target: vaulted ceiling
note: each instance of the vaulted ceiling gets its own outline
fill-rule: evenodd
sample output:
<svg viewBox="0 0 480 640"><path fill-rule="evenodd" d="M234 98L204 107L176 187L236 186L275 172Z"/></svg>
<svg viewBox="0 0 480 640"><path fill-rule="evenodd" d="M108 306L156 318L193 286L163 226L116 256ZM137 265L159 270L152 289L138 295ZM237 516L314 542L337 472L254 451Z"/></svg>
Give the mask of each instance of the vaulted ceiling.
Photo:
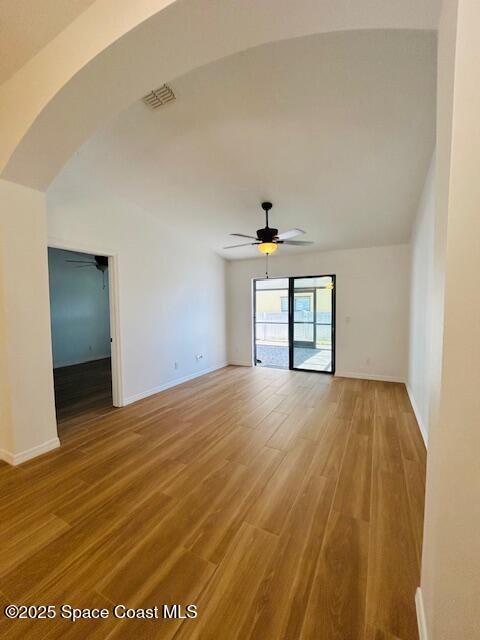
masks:
<svg viewBox="0 0 480 640"><path fill-rule="evenodd" d="M376 246L408 241L415 212L434 145L435 112L436 42L434 31L379 30L340 32L299 38L258 47L205 66L179 78L158 78L157 87L168 81L176 95L176 101L153 111L138 100L92 137L71 160L49 189L52 193L67 180L89 190L106 187L171 224L198 236L200 240L230 259L256 255L254 247L223 251L222 246L232 243L229 232L251 233L264 224L259 204L265 198L275 203L271 223L282 230L294 226L304 228L317 249Z"/></svg>
<svg viewBox="0 0 480 640"><path fill-rule="evenodd" d="M0 85L6 80L96 0L33 0L0 0Z"/></svg>

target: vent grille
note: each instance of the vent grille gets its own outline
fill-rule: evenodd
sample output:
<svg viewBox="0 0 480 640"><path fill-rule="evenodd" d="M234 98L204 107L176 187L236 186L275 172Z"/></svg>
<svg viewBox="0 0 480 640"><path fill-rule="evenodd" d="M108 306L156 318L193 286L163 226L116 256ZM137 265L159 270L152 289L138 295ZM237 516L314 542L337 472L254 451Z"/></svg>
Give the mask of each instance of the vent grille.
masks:
<svg viewBox="0 0 480 640"><path fill-rule="evenodd" d="M153 90L148 94L141 99L149 108L156 109L176 99L175 95L171 88L165 83L163 86L157 89Z"/></svg>

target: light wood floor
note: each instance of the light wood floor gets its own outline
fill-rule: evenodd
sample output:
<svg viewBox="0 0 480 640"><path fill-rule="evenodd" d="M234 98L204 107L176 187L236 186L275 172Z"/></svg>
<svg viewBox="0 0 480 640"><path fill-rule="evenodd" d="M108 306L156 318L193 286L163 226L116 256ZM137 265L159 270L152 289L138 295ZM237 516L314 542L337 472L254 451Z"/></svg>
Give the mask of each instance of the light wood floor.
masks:
<svg viewBox="0 0 480 640"><path fill-rule="evenodd" d="M0 604L69 604L79 607L111 607L113 603L148 608L164 603L197 604L197 620L114 620L69 622L64 620L10 621L0 615L1 639L60 638L65 639L144 638L270 640L416 640L414 593L418 584L424 497L425 450L403 385L328 377L323 374L229 367L121 409L97 408L62 422L62 448L16 468L0 465L0 540Z"/></svg>

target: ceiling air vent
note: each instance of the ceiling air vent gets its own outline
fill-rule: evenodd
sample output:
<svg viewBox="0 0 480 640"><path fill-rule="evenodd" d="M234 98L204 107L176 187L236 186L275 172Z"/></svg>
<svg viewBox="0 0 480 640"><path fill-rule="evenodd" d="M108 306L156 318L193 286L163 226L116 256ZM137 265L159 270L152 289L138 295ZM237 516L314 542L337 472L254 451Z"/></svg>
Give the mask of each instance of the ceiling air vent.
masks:
<svg viewBox="0 0 480 640"><path fill-rule="evenodd" d="M170 87L166 83L163 86L157 89L153 90L148 94L142 98L143 102L152 109L156 109L176 99L175 95Z"/></svg>

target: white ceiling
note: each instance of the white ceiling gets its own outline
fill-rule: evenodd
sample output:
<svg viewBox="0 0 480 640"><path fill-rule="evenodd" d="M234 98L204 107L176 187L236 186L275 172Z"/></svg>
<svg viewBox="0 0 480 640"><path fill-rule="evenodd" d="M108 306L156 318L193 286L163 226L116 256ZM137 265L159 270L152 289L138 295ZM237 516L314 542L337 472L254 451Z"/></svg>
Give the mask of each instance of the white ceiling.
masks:
<svg viewBox="0 0 480 640"><path fill-rule="evenodd" d="M0 0L0 85L4 82L88 7L96 0L33 0Z"/></svg>
<svg viewBox="0 0 480 640"><path fill-rule="evenodd" d="M138 101L87 142L52 184L53 191L66 175L90 190L97 184L110 189L162 218L166 223L195 232L200 240L229 259L259 255L253 247L222 252L222 246L233 243L229 232L251 233L264 224L259 203L266 198L274 202L271 224L282 230L293 227L304 228L317 249L377 246L408 241L414 215L434 145L435 110L436 42L434 32L380 30L332 33L295 39L256 48L216 62L177 79L159 78L157 86L168 80L178 100L154 112ZM306 250L283 246L281 252Z"/></svg>

